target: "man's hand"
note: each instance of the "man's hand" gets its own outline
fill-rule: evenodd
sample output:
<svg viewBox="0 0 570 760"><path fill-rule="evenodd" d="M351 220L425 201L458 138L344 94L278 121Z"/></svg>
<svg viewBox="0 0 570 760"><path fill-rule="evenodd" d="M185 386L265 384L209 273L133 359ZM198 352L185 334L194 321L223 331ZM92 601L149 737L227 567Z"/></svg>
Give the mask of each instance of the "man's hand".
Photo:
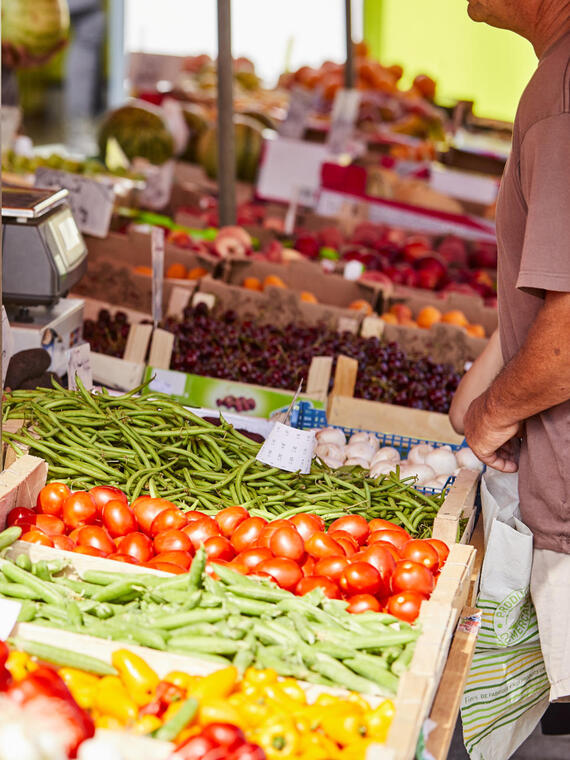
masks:
<svg viewBox="0 0 570 760"><path fill-rule="evenodd" d="M485 392L472 401L464 417L464 429L467 442L474 453L482 462L495 469L508 473L516 472L518 468L518 442L516 438L520 432L520 424L516 423L502 427L497 424L496 416L489 410Z"/></svg>

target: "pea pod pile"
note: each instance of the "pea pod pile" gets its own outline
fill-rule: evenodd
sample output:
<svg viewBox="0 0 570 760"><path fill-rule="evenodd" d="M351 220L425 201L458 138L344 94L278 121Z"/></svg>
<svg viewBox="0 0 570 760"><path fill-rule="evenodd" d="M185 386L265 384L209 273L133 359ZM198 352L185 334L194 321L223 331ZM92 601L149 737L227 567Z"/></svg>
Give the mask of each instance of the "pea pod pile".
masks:
<svg viewBox="0 0 570 760"><path fill-rule="evenodd" d="M274 669L278 674L330 686L339 686L368 694L388 694L396 692L399 676L410 662L419 630L389 615L375 612L353 615L347 612L345 602L327 599L318 589L300 598L264 579L243 576L223 566L215 566L220 580L214 580L205 571L205 553L202 547L197 554L190 572L173 578L144 574L121 574L89 570L83 572L81 580L65 577L63 561L32 563L28 555L21 554L15 562L2 560L0 566L3 578L0 588L0 596L22 600L22 608L19 620L125 642L132 642L156 649L209 659L224 665L231 661L242 673L249 666Z"/></svg>
<svg viewBox="0 0 570 760"><path fill-rule="evenodd" d="M219 427L202 419L170 397L157 393L138 394L143 386L121 396L112 396L106 390L92 395L80 385L78 391L69 391L56 384L54 388L8 393L4 406L4 420L23 419L33 428L3 435L9 444L20 454L19 443L48 461L50 478L67 482L73 488L87 489L101 483L119 486L131 502L144 492L173 501L184 509L198 509L210 514L228 506L240 504L256 515L269 519L290 517L298 513L311 512L322 516L327 524L348 512L360 513L368 519L384 518L404 527L414 537L428 536L444 496L428 496L417 491L411 479L400 480L395 473L372 479L358 466L334 471L314 460L309 475L285 472L256 461L260 445L241 434L224 420Z"/></svg>

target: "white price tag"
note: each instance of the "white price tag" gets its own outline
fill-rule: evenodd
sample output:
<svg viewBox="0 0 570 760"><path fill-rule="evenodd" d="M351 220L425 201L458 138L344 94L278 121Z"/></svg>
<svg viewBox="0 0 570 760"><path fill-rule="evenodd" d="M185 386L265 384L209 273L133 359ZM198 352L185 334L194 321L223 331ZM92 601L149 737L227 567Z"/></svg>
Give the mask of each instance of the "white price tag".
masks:
<svg viewBox="0 0 570 760"><path fill-rule="evenodd" d="M162 104L162 110L169 129L173 136L174 140L176 155L180 154L185 148L187 144L189 135L189 129L185 120L180 102L173 98L165 98Z"/></svg>
<svg viewBox="0 0 570 760"><path fill-rule="evenodd" d="M360 91L354 90L340 89L335 96L331 118L331 124L327 143L330 153L335 156L340 155L347 152L350 141L353 135L355 123L357 118L361 95Z"/></svg>
<svg viewBox="0 0 570 760"><path fill-rule="evenodd" d="M22 604L14 600L0 599L0 640L5 641L10 636L19 616Z"/></svg>
<svg viewBox="0 0 570 760"><path fill-rule="evenodd" d="M35 187L64 188L70 192L68 198L72 213L79 229L83 233L102 238L108 235L115 197L115 190L110 181L96 180L71 173L42 167L37 169L35 173Z"/></svg>
<svg viewBox="0 0 570 760"><path fill-rule="evenodd" d="M163 301L164 267L164 261L165 239L164 229L159 227L153 227L151 233L152 278L152 313L155 330L162 319Z"/></svg>
<svg viewBox="0 0 570 760"><path fill-rule="evenodd" d="M284 137L296 139L302 139L305 131L306 122L315 102L315 92L296 87L292 91L290 98L289 107L286 118L279 128L279 134Z"/></svg>
<svg viewBox="0 0 570 760"><path fill-rule="evenodd" d="M276 421L256 458L259 462L290 472L299 472L303 474L309 474L316 442L314 432L295 429Z"/></svg>
<svg viewBox="0 0 570 760"><path fill-rule="evenodd" d="M67 370L68 378L68 390L76 390L77 386L76 381L76 377L78 377L87 390L91 390L93 386L93 382L90 355L90 345L87 343L83 343L68 350L68 366Z"/></svg>
<svg viewBox="0 0 570 760"><path fill-rule="evenodd" d="M175 164L173 160L165 162L162 166L154 166L144 159L139 158L135 158L132 164L133 170L145 175L146 181L145 187L138 194L138 199L139 203L142 207L154 210L159 210L164 208L170 200L174 175Z"/></svg>
<svg viewBox="0 0 570 760"><path fill-rule="evenodd" d="M0 112L1 138L2 151L6 151L12 147L18 130L20 126L22 117L22 112L19 107L2 105Z"/></svg>
<svg viewBox="0 0 570 760"><path fill-rule="evenodd" d="M156 90L157 82L164 81L174 83L182 71L185 58L181 56L132 52L129 57L129 77L132 90L136 92Z"/></svg>
<svg viewBox="0 0 570 760"><path fill-rule="evenodd" d="M1 356L2 368L2 389L4 387L8 366L14 350L14 337L9 323L7 314L4 306L2 306L2 352Z"/></svg>

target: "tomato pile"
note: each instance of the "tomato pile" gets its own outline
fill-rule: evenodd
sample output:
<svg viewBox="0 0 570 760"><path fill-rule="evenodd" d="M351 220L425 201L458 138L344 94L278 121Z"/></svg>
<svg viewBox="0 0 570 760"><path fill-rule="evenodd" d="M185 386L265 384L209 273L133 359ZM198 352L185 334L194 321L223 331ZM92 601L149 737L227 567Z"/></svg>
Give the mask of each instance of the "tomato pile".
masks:
<svg viewBox="0 0 570 760"><path fill-rule="evenodd" d="M225 564L241 573L271 578L282 588L301 596L318 587L330 598L346 599L349 612L384 611L410 622L416 619L422 601L432 593L438 575L449 554L448 546L436 539L413 539L403 528L383 519L367 520L356 514L339 517L326 529L322 517L308 513L269 522L239 506L226 507L212 517L198 511L181 512L173 503L161 498L139 497L130 506L125 494L114 486L97 486L88 491L71 492L64 483L49 483L39 493L35 510L17 506L8 514L7 525L23 527L22 540L89 555L102 557L173 573L183 573L189 569L196 550L203 544L208 558L208 572L215 574L215 563Z"/></svg>

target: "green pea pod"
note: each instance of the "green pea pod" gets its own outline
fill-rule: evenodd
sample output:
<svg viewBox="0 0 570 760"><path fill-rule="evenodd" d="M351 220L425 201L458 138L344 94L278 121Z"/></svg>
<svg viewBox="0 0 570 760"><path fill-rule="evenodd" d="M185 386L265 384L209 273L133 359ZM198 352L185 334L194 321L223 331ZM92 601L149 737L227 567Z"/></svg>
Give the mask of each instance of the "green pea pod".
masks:
<svg viewBox="0 0 570 760"><path fill-rule="evenodd" d="M0 551L12 545L15 541L19 539L22 533L22 528L18 526L12 526L0 532Z"/></svg>
<svg viewBox="0 0 570 760"><path fill-rule="evenodd" d="M170 742L174 740L179 733L187 726L194 717L198 709L199 704L196 699L190 698L185 700L176 713L171 719L167 721L152 734L158 740Z"/></svg>
<svg viewBox="0 0 570 760"><path fill-rule="evenodd" d="M64 667L70 667L79 669L88 672L100 675L117 675L117 672L113 666L97 658L65 649L19 637L15 637L9 640L12 646L44 661L49 662Z"/></svg>

